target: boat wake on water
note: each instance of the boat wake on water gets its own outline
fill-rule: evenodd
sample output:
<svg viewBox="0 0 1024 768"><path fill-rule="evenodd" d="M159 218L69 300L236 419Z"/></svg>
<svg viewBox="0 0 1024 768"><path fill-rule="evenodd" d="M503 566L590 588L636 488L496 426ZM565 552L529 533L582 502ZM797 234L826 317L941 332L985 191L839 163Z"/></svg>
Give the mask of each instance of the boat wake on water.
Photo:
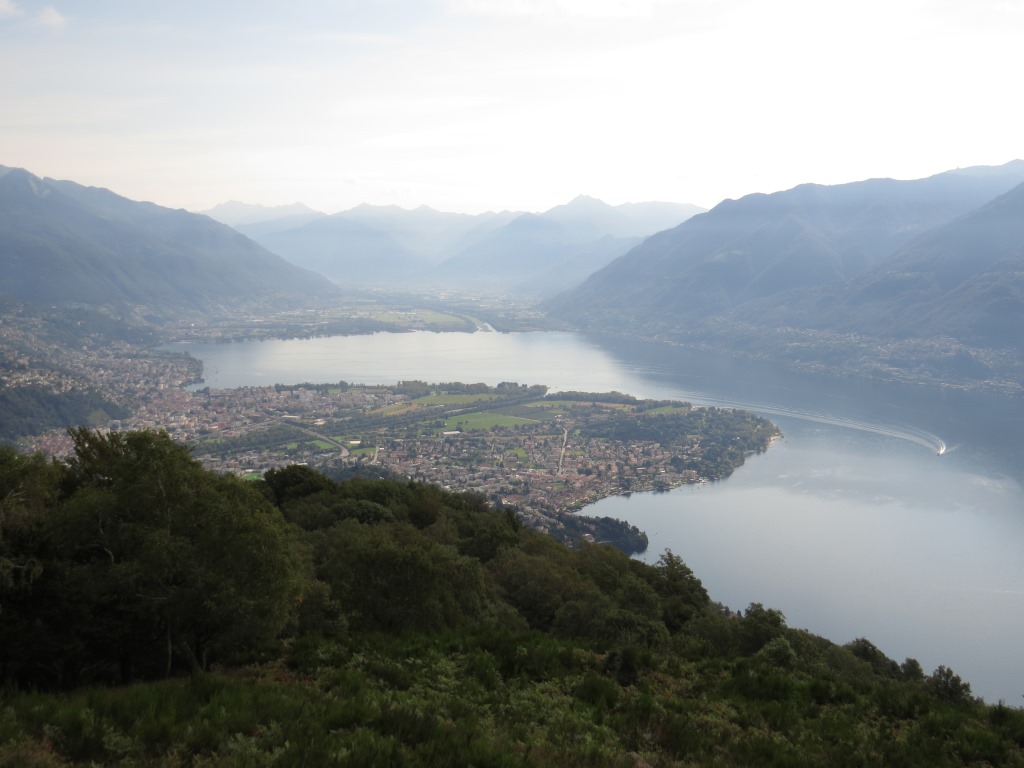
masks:
<svg viewBox="0 0 1024 768"><path fill-rule="evenodd" d="M770 415L787 417L817 423L861 431L910 442L936 452L939 457L950 451L942 439L933 433L914 427L899 425L882 425L824 413L763 403L736 401L727 399L697 397L694 402L698 404L743 409Z"/></svg>

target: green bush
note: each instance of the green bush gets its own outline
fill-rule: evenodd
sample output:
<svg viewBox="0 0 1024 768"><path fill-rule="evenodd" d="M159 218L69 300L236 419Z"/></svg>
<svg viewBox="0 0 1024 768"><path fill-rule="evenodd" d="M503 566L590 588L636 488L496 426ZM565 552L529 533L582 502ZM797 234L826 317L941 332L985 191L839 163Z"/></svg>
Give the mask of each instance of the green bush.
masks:
<svg viewBox="0 0 1024 768"><path fill-rule="evenodd" d="M620 688L616 683L607 677L593 672L588 672L580 683L575 686L573 694L576 698L600 710L612 710L618 702L620 695Z"/></svg>

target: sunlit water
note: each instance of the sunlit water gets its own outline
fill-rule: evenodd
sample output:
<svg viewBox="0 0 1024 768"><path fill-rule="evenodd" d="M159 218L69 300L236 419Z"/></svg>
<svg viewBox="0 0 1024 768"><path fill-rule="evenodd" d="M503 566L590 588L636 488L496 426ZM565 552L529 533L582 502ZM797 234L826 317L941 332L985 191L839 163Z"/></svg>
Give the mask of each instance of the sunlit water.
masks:
<svg viewBox="0 0 1024 768"><path fill-rule="evenodd" d="M842 642L865 636L897 660L914 655L928 671L943 663L971 681L975 693L1018 706L1024 693L1024 668L1017 659L1024 634L1024 491L1020 483L1024 411L1020 402L908 387L873 385L791 373L723 357L643 345L590 340L574 334L450 334L414 333L207 345L175 345L204 360L206 383L213 387L309 382L394 383L400 380L543 383L556 390L619 391L640 396L748 407L769 417L781 427L786 437L721 483L602 500L584 512L624 518L643 528L650 537L649 561L669 547L691 565L715 599L737 609L755 601L783 610L789 623Z"/></svg>

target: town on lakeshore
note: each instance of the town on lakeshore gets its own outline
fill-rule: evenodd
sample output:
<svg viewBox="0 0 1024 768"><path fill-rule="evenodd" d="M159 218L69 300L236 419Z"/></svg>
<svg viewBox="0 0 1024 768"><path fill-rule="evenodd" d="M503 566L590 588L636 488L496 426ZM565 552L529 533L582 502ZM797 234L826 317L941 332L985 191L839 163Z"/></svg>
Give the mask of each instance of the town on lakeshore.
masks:
<svg viewBox="0 0 1024 768"><path fill-rule="evenodd" d="M188 355L117 341L98 348L65 349L65 368L88 372L89 384L125 406L119 418L108 418L99 427L118 430L163 429L175 440L187 444L208 469L258 478L266 470L300 462L340 476L352 473L390 475L481 494L500 506L514 507L529 525L559 533L568 514L609 495L663 489L725 477L751 453L765 450L779 430L767 420L739 410L695 407L687 403L643 401L617 393L594 394L570 392L548 394L543 385L398 382L390 386L366 386L343 382L200 390L202 363ZM9 366L7 386L44 385L55 392L79 380L56 371ZM24 447L61 457L69 451L71 442L64 429L54 429L22 440ZM583 530L576 536L603 538L600 532ZM627 547L642 551L645 542L633 542Z"/></svg>

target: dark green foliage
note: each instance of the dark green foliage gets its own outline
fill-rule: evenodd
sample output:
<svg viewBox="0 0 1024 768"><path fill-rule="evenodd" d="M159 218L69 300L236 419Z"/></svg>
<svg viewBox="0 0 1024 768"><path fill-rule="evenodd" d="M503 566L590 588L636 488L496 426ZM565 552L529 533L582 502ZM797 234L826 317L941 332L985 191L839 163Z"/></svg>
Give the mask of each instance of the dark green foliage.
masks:
<svg viewBox="0 0 1024 768"><path fill-rule="evenodd" d="M918 661L912 658L907 658L904 663L900 666L901 673L904 679L912 681L919 681L924 679L924 674L923 669Z"/></svg>
<svg viewBox="0 0 1024 768"><path fill-rule="evenodd" d="M627 646L619 652L614 651L608 654L605 664L605 670L609 673L614 675L617 682L622 686L629 686L634 685L639 681L642 662L641 653L633 646Z"/></svg>
<svg viewBox="0 0 1024 768"><path fill-rule="evenodd" d="M464 666L467 674L474 679L487 690L494 690L498 685L501 679L497 663L494 655L484 650L480 650L466 657Z"/></svg>
<svg viewBox="0 0 1024 768"><path fill-rule="evenodd" d="M772 437L778 435L778 429L767 420L745 411L713 407L701 407L677 413L622 412L594 426L585 427L580 431L586 436L603 436L622 441L652 441L670 447L690 435L701 434L701 452L677 463L677 467L698 471L704 476L715 479L726 477L752 453L765 451Z"/></svg>
<svg viewBox="0 0 1024 768"><path fill-rule="evenodd" d="M460 555L413 528L392 523L370 526L347 520L330 529L325 535L320 570L321 576L350 615L351 623L365 628L396 632L405 630L434 631L488 620L491 607L489 589L479 562Z"/></svg>
<svg viewBox="0 0 1024 768"><path fill-rule="evenodd" d="M950 669L940 665L925 682L925 686L936 696L954 704L961 704L971 701L971 685L964 681Z"/></svg>
<svg viewBox="0 0 1024 768"><path fill-rule="evenodd" d="M0 765L248 766L373 765L431 766L840 765L1024 765L1024 713L1001 704L990 708L971 698L969 685L943 666L926 679L913 659L899 666L863 637L843 647L786 626L782 612L753 603L737 619L713 605L693 571L669 551L653 567L596 544L573 549L530 531L480 498L411 483L382 480L331 481L303 467L270 472L264 487L206 473L181 447L152 432L100 435L79 429L74 459L60 464L0 448L0 670L7 684L0 712ZM100 684L191 671L191 678L115 687ZM58 696L16 690L78 686ZM202 673L204 657L221 669Z"/></svg>
<svg viewBox="0 0 1024 768"><path fill-rule="evenodd" d="M342 666L351 655L349 650L336 640L318 634L306 633L295 638L291 643L286 660L288 666L307 674L312 674L323 668Z"/></svg>
<svg viewBox="0 0 1024 768"><path fill-rule="evenodd" d="M129 415L129 410L97 392L78 389L62 392L55 392L37 386L0 389L0 440L10 440L71 424L81 424L93 426L105 426L108 420L124 418Z"/></svg>
<svg viewBox="0 0 1024 768"><path fill-rule="evenodd" d="M600 710L613 710L620 697L620 686L608 677L590 671L574 689L574 696L580 700Z"/></svg>
<svg viewBox="0 0 1024 768"><path fill-rule="evenodd" d="M4 596L3 673L17 680L40 685L72 685L93 680L163 675L179 664L204 669L211 658L250 653L278 636L302 593L306 570L294 531L253 488L235 479L210 474L165 435L149 433L112 433L106 437L83 429L72 431L76 454L59 470L35 466L35 472L47 472L55 486L26 495L36 514L19 517L21 559L35 562L40 576L26 589Z"/></svg>
<svg viewBox="0 0 1024 768"><path fill-rule="evenodd" d="M700 581L681 558L666 550L653 570L643 569L640 575L649 579L654 589L661 598L662 617L667 628L671 631L678 631L689 619L708 605L708 595Z"/></svg>
<svg viewBox="0 0 1024 768"><path fill-rule="evenodd" d="M309 496L319 491L331 492L337 490L337 484L322 474L305 466L297 465L291 465L278 469L271 469L264 473L264 480L271 493L271 497L279 506L289 501Z"/></svg>
<svg viewBox="0 0 1024 768"><path fill-rule="evenodd" d="M0 445L0 595L5 597L26 591L42 573L42 563L38 556L40 532L38 522L50 506L56 503L62 471L61 466L46 461L41 455L21 456L10 447Z"/></svg>
<svg viewBox="0 0 1024 768"><path fill-rule="evenodd" d="M582 516L574 513L566 513L557 516L564 530L567 540L574 542L584 541L586 535L603 544L608 544L625 553L632 554L645 552L648 547L648 536L636 526L615 518Z"/></svg>
<svg viewBox="0 0 1024 768"><path fill-rule="evenodd" d="M875 646L869 641L863 638L858 638L845 646L858 658L869 663L876 675L898 678L902 673L900 666L894 661L888 658ZM913 668L909 667L908 671L913 675Z"/></svg>
<svg viewBox="0 0 1024 768"><path fill-rule="evenodd" d="M772 639L780 636L785 626L785 619L781 612L773 609L766 609L759 603L751 603L744 613L744 620L739 623L740 629L740 652L747 655L755 653L760 650Z"/></svg>

